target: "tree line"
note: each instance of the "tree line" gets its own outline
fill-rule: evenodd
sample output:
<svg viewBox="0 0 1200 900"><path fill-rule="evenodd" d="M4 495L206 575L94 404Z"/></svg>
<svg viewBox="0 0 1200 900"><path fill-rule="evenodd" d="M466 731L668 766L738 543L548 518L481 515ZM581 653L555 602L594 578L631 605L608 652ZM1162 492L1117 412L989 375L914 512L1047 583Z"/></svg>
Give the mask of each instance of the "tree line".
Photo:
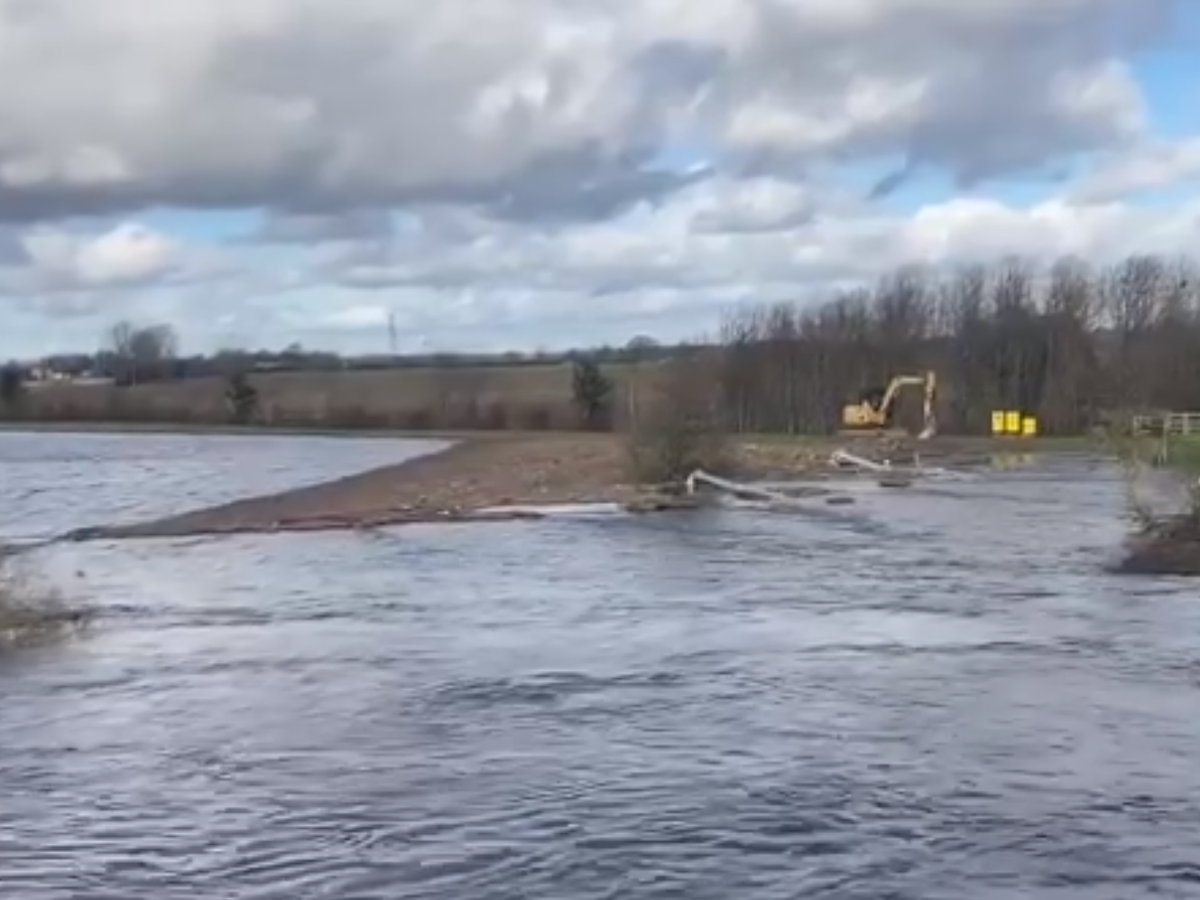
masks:
<svg viewBox="0 0 1200 900"><path fill-rule="evenodd" d="M234 373L368 371L395 369L439 369L490 368L565 364L584 358L603 364L627 364L657 360L677 355L681 347L661 344L646 336L636 336L621 347L602 347L555 352L449 353L343 355L326 350L308 349L294 342L281 350L226 348L211 354L181 354L178 331L168 323L139 324L123 320L110 327L97 351L51 354L35 364L10 361L5 368L29 381L38 367L69 378L88 377L110 379L120 385L230 376Z"/></svg>
<svg viewBox="0 0 1200 900"><path fill-rule="evenodd" d="M1021 259L965 267L949 275L911 266L887 275L871 288L849 291L816 308L792 304L746 307L729 315L721 328L714 401L726 426L738 432L826 432L837 427L842 406L868 387L885 385L892 376L932 370L940 377L939 420L944 432L987 433L993 409L1012 409L1039 416L1045 433L1079 434L1116 410L1146 409L1200 410L1200 275L1191 262L1135 255L1100 270L1070 257L1040 269Z"/></svg>
<svg viewBox="0 0 1200 900"><path fill-rule="evenodd" d="M398 395L368 409L329 410L329 426L458 428L561 427L568 421L593 429L619 427L632 404L628 388L657 380L689 395L675 407L699 408L730 432L827 433L839 427L842 406L869 388L885 385L891 377L932 370L939 376L939 422L944 433L987 433L993 409L1013 409L1038 416L1045 434L1079 434L1117 411L1156 409L1200 410L1200 273L1190 261L1133 256L1102 269L1068 257L1044 268L1016 258L947 272L908 266L883 277L873 286L845 292L823 303L751 304L729 311L713 339L669 348L638 337L621 352L587 351L540 358L538 365L573 363L573 375L559 409L533 417L527 398L498 394L490 365L502 366L504 357L428 359L422 365L454 376L456 404L441 401L420 409L400 406L418 401ZM98 360L119 386L179 377L178 339L167 326L135 327L124 322L113 329ZM207 359L205 373L226 379L228 407L238 421L254 420L258 377L253 355L230 351ZM6 369L0 399L11 409L22 378ZM682 377L664 377L671 361L688 370Z"/></svg>

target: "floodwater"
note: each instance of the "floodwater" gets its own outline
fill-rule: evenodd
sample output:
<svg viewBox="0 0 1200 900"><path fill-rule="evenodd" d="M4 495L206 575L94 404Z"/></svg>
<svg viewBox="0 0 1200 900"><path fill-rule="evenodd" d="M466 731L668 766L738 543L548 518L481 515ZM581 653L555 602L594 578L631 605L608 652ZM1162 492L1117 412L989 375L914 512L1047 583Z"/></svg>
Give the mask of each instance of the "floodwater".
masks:
<svg viewBox="0 0 1200 900"><path fill-rule="evenodd" d="M296 436L210 436L190 434L29 434L5 432L0 437L0 537L38 538L89 525L124 524L182 513L191 509L317 484L446 447L446 441L397 441Z"/></svg>
<svg viewBox="0 0 1200 900"><path fill-rule="evenodd" d="M862 488L858 504L811 518L746 509L641 518L601 515L502 524L417 526L376 534L286 535L53 547L34 557L39 573L100 607L94 631L67 645L21 652L0 663L0 896L7 899L438 900L666 900L1168 898L1200 895L1200 597L1180 582L1112 578L1101 570L1124 533L1117 473L1067 460L909 491ZM264 488L269 470L303 481L377 464L411 449L384 441L0 435L0 528L35 533ZM45 521L25 522L11 510L33 510Z"/></svg>

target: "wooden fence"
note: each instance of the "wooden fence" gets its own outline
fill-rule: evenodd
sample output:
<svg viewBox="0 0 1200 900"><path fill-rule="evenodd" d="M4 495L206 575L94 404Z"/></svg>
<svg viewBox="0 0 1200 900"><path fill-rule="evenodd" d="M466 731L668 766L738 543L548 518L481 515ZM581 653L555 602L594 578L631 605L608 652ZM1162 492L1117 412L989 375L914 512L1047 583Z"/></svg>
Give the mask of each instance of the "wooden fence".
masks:
<svg viewBox="0 0 1200 900"><path fill-rule="evenodd" d="M1200 412L1165 412L1156 414L1134 415L1131 429L1133 436L1164 436L1168 437L1187 436L1200 436Z"/></svg>

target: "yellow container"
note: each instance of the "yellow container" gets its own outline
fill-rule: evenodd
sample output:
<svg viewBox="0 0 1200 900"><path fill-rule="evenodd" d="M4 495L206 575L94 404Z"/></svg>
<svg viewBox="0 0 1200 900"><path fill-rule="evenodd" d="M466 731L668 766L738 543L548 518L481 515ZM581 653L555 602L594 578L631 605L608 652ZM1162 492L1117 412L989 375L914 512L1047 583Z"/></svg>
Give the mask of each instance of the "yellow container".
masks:
<svg viewBox="0 0 1200 900"><path fill-rule="evenodd" d="M1005 411L1005 433L1015 435L1021 434L1021 421L1022 417L1020 411Z"/></svg>
<svg viewBox="0 0 1200 900"><path fill-rule="evenodd" d="M992 435L1003 435L1005 432L1005 415L1003 411L992 411L991 424Z"/></svg>
<svg viewBox="0 0 1200 900"><path fill-rule="evenodd" d="M1038 433L1038 426L1036 417L1030 416L1025 416L1022 421L1021 433L1023 437L1035 437Z"/></svg>

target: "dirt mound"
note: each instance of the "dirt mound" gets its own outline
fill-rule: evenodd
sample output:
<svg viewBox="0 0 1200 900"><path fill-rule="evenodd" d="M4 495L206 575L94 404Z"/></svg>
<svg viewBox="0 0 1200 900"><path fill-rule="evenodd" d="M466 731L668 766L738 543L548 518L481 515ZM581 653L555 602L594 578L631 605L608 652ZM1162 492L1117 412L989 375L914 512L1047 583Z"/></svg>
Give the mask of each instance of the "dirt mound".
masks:
<svg viewBox="0 0 1200 900"><path fill-rule="evenodd" d="M1186 513L1158 520L1152 523L1130 540L1126 556L1116 567L1117 571L1126 574L1191 576L1200 576L1200 513Z"/></svg>

